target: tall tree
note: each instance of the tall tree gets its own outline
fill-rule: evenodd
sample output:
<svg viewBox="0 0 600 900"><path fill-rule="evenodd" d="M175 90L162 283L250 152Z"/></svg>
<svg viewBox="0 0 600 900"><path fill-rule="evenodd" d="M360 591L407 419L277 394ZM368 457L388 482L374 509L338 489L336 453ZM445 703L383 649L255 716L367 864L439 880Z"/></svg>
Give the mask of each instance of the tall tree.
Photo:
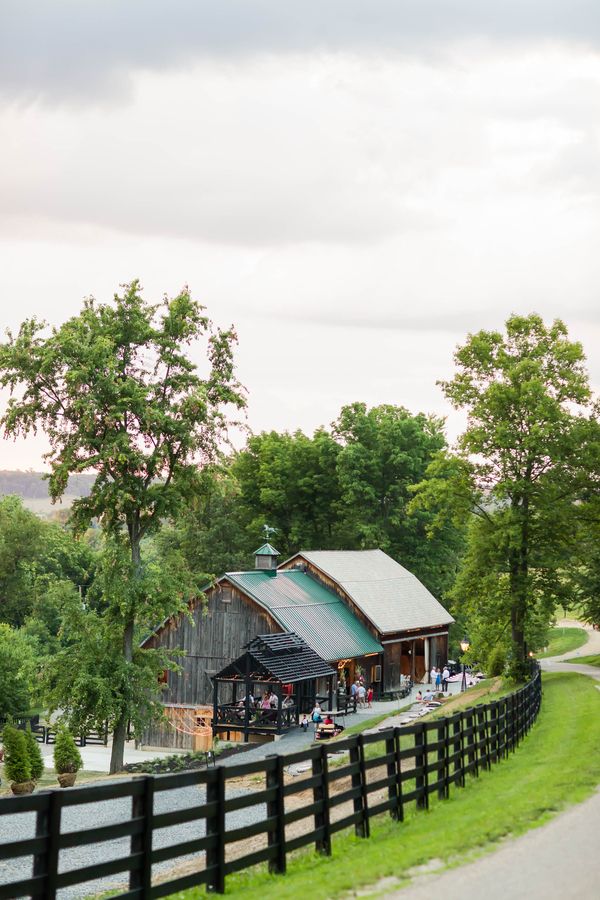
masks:
<svg viewBox="0 0 600 900"><path fill-rule="evenodd" d="M196 479L198 464L210 463L227 431L228 409L244 407L244 396L234 375L233 350L235 331L212 330L209 321L186 288L174 298L155 305L145 302L136 280L110 303L100 304L93 299L86 300L81 313L46 334L46 323L28 319L0 348L0 374L2 386L10 388L11 396L1 422L7 436L22 435L43 428L51 445L45 459L50 467L49 490L55 500L64 492L71 474L90 471L97 473L90 494L73 502L72 522L82 532L96 517L105 533L114 543L127 542L130 574L122 579L122 592L115 591L110 598L110 615L118 632L123 664L115 676L115 691L118 699L114 722L111 773L121 768L127 724L138 696L134 649L136 626L148 625L166 613L163 591L154 592L144 575L142 539L160 528L161 522L175 513ZM203 337L207 342L207 374L202 378L187 349ZM172 607L184 606L185 598L181 596L172 599Z"/></svg>
<svg viewBox="0 0 600 900"><path fill-rule="evenodd" d="M293 434L270 432L250 437L244 450L239 453L233 462L232 471L238 482L240 493L239 503L241 519L249 537L248 549L252 553L265 522L277 530L273 541L282 554L287 555L305 547L333 548L339 542L337 506L340 496L336 462L340 448L332 436L324 429L318 429L311 438L298 431Z"/></svg>
<svg viewBox="0 0 600 900"><path fill-rule="evenodd" d="M579 502L590 489L590 443L594 441L594 424L589 408L590 392L581 344L569 341L566 327L560 320L547 327L537 314L525 317L514 315L507 320L505 333L484 330L470 336L454 355L458 373L441 387L455 408L467 410L467 428L458 441L459 457L439 457L432 465L414 503L420 507L439 508L441 518L450 510L459 515L468 511L481 520L480 528L471 529L467 562L456 589L470 594L472 604L490 603L510 629L512 645L512 673L521 678L526 670L526 636L528 628L540 630L540 609L545 609L546 623L557 600L565 597L564 571L569 566Z"/></svg>
<svg viewBox="0 0 600 900"><path fill-rule="evenodd" d="M437 417L411 413L402 407L383 405L368 409L364 403L355 403L343 408L333 427L333 433L340 445L337 461L337 472L340 488L339 516L344 528L344 547L360 549L381 548L416 574L435 594L442 595L453 582L462 546L462 530L459 524L447 523L438 530L429 542L425 540L426 530L430 517L426 510L409 509L413 486L421 481L429 464L446 445L442 420Z"/></svg>

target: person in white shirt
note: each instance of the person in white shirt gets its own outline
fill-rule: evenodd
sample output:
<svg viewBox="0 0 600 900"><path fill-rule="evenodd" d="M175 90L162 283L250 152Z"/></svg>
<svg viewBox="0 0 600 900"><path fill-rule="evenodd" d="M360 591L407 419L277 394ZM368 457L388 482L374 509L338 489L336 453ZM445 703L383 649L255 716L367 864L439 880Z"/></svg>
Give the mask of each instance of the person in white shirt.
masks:
<svg viewBox="0 0 600 900"><path fill-rule="evenodd" d="M447 666L444 666L442 673L442 688L443 692L447 692L448 688L448 680L450 677L450 672Z"/></svg>
<svg viewBox="0 0 600 900"><path fill-rule="evenodd" d="M430 677L430 683L434 684L435 686L437 670L435 666L431 668Z"/></svg>

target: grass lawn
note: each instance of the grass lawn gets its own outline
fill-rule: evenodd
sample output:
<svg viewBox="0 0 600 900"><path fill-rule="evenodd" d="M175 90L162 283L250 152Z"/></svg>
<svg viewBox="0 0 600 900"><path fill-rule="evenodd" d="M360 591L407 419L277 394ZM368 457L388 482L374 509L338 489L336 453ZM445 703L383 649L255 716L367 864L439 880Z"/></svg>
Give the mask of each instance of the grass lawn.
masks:
<svg viewBox="0 0 600 900"><path fill-rule="evenodd" d="M600 667L600 654L587 656L577 657L564 661L569 663L578 664L590 665Z"/></svg>
<svg viewBox="0 0 600 900"><path fill-rule="evenodd" d="M287 876L270 875L263 867L227 878L227 895L233 898L259 897L263 900L294 900L301 896L310 896L312 900L328 900L376 883L379 879L393 877L400 883L416 868L434 860L441 866L456 864L481 853L506 836L517 835L543 823L563 808L588 796L600 781L600 694L590 679L575 673L544 674L544 697L541 713L535 726L514 754L477 778L469 778L465 789L451 789L450 800L438 801L432 796L429 812L409 810L403 824L382 815L371 822L371 839L362 840L349 833L333 835L333 857L327 858L302 850L289 859ZM203 887L170 895L178 900L194 900L205 895ZM395 885L386 884L387 891Z"/></svg>
<svg viewBox="0 0 600 900"><path fill-rule="evenodd" d="M549 643L546 649L543 653L536 654L538 658L545 658L562 655L566 653L577 649L587 643L588 639L588 634L583 628L560 627L551 630Z"/></svg>

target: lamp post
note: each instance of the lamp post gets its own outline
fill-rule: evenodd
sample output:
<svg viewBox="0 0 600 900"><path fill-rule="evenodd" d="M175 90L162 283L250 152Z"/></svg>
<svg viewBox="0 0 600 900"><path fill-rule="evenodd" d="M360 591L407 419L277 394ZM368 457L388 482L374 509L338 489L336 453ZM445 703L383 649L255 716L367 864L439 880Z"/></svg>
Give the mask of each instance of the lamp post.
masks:
<svg viewBox="0 0 600 900"><path fill-rule="evenodd" d="M463 654L462 669L462 673L461 692L465 692L467 688L466 677L466 673L464 659L464 654L468 651L470 647L470 643L467 637L465 636L460 643L461 650Z"/></svg>

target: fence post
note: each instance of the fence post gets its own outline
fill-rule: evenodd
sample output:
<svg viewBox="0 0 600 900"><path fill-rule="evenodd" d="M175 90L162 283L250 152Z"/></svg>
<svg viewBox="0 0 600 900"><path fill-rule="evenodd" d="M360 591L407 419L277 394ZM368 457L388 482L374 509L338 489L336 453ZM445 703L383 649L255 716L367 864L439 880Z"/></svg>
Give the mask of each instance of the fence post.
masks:
<svg viewBox="0 0 600 900"><path fill-rule="evenodd" d="M401 823L404 819L403 804L402 769L401 758L401 729L397 726L394 730L395 736L394 740L395 752L395 762L397 793L398 819Z"/></svg>
<svg viewBox="0 0 600 900"><path fill-rule="evenodd" d="M132 819L143 818L143 828L140 833L132 835L130 846L132 855L142 853L140 865L130 871L129 882L129 889L141 891L141 897L145 900L150 897L152 874L152 846L154 803L154 778L150 774L143 777L143 792L138 796L132 796ZM134 783L141 779L135 778Z"/></svg>
<svg viewBox="0 0 600 900"><path fill-rule="evenodd" d="M438 726L438 731L437 735L438 741L441 745L438 749L437 755L438 765L437 773L438 787L438 799L446 799L449 795L449 775L448 750L448 733L447 720L442 718Z"/></svg>
<svg viewBox="0 0 600 900"><path fill-rule="evenodd" d="M267 803L267 818L276 818L276 826L274 830L268 832L268 846L277 846L277 856L269 861L269 869L270 873L285 874L286 868L285 823L284 786L284 770L283 759L282 755L267 757L266 789L274 788L276 792L275 799Z"/></svg>
<svg viewBox="0 0 600 900"><path fill-rule="evenodd" d="M469 766L473 765L473 772L477 777L479 773L478 771L477 740L476 717L475 709L472 706L467 713L468 726L469 732L467 744Z"/></svg>
<svg viewBox="0 0 600 900"><path fill-rule="evenodd" d="M390 817L395 820L399 820L398 805L398 781L396 767L395 728L390 737L386 737L385 748L386 756L392 756L392 759L387 761L386 770L389 779L393 779L388 786L388 797L392 805L390 807Z"/></svg>
<svg viewBox="0 0 600 900"><path fill-rule="evenodd" d="M312 768L313 776L319 777L319 783L313 787L313 799L315 803L322 802L323 807L322 812L316 812L314 817L315 831L323 828L323 836L315 841L315 849L319 853L327 856L331 856L331 844L329 798L329 788L328 769L327 748L325 744L321 744L319 756L313 759Z"/></svg>
<svg viewBox="0 0 600 900"><path fill-rule="evenodd" d="M481 721L483 732L484 760L485 768L490 771L491 765L490 743L489 722L490 708L488 704L482 708L481 715Z"/></svg>
<svg viewBox="0 0 600 900"><path fill-rule="evenodd" d="M45 808L38 811L36 817L36 837L45 837L45 848L41 853L34 856L33 863L33 876L44 876L44 887L40 894L47 900L52 900L56 899L61 819L62 796L59 790L52 790L47 796L47 804Z"/></svg>
<svg viewBox="0 0 600 900"><path fill-rule="evenodd" d="M225 770L222 765L210 770L206 769L207 779L207 803L216 803L216 811L206 819L206 830L207 836L216 836L216 846L207 849L206 856L206 862L207 868L216 868L216 872L209 875L207 883L207 890L213 892L224 893L225 887Z"/></svg>
<svg viewBox="0 0 600 900"><path fill-rule="evenodd" d="M464 786L464 779L462 753L462 744L461 727L462 723L461 714L460 712L454 716L452 740L454 763L453 780L455 785ZM458 778L457 775L457 767L458 769Z"/></svg>
<svg viewBox="0 0 600 900"><path fill-rule="evenodd" d="M429 805L428 790L427 755L427 736L425 723L422 722L418 724L418 729L415 734L415 768L422 768L422 773L416 775L416 790L422 792L417 797L416 803L418 808L423 808L427 809Z"/></svg>
<svg viewBox="0 0 600 900"><path fill-rule="evenodd" d="M366 789L366 773L364 765L364 752L363 737L360 733L354 740L354 742L349 751L350 764L358 764L358 771L352 774L351 778L352 788L359 788L359 795L353 798L354 813L360 813L360 820L355 825L355 832L356 836L364 838L369 837L370 831L368 817L368 811Z"/></svg>

